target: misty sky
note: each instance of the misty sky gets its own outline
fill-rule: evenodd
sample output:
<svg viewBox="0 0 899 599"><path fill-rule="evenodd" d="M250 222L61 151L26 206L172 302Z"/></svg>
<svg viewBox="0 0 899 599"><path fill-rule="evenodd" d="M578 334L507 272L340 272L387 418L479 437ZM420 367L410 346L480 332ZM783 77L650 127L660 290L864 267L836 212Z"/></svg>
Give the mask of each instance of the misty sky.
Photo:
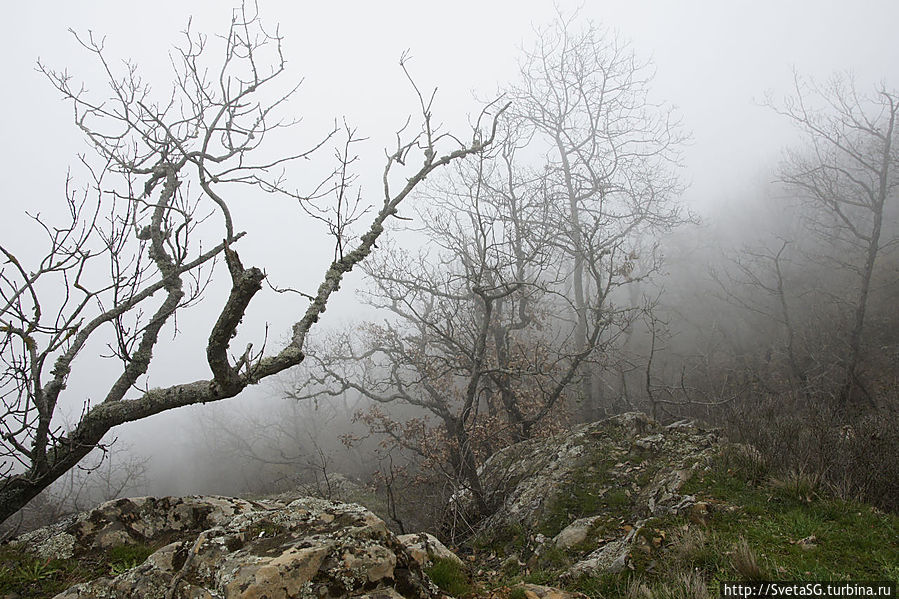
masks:
<svg viewBox="0 0 899 599"><path fill-rule="evenodd" d="M836 70L854 70L860 90L882 81L899 86L899 44L896 37L899 9L897 0L842 1L729 0L584 1L580 15L620 32L642 58L652 59L657 72L653 89L654 99L675 105L693 142L684 149L685 202L707 215L724 212L758 179L768 177L791 133L781 118L758 105L769 89L776 99L789 92L794 70L821 79ZM372 2L368 1L314 2L259 0L263 21L280 24L292 80L305 79L297 104L303 118L303 146L328 129L335 118L346 116L370 140L365 147L363 177L377 178L383 165L383 147L393 142L392 133L415 109L414 99L396 62L406 48L414 58L410 68L423 88L439 87L435 115L450 129L465 131L469 116L477 112L477 98L489 99L499 86L516 76L517 48L530 45L532 26L549 22L556 12L552 1ZM39 249L22 211L51 213L61 200L66 170L86 147L72 121L71 108L34 68L38 57L53 68L64 69L99 91L103 79L66 29L105 35L110 58L133 58L161 90L170 79L166 54L192 15L194 29L212 34L226 32L231 6L222 1L129 3L105 1L5 4L4 8L2 122L3 206L0 237L22 257ZM331 247L307 247L302 218L291 205L236 208L238 227L251 231L241 248L244 263L264 267L278 284L314 287L331 254ZM209 330L198 332L199 347L192 344L188 325L187 336L160 360L159 384L207 377L201 340ZM271 322L270 338L277 339L301 313L282 297L254 301L243 329L258 337L265 322ZM328 312L328 318L344 319L355 299L345 292ZM91 380L78 379L72 387L90 394ZM563 1L556 4L567 13L582 3ZM195 349L186 359L177 349L189 345ZM165 426L171 417L162 415L153 426ZM272 257L273 246L290 259Z"/></svg>

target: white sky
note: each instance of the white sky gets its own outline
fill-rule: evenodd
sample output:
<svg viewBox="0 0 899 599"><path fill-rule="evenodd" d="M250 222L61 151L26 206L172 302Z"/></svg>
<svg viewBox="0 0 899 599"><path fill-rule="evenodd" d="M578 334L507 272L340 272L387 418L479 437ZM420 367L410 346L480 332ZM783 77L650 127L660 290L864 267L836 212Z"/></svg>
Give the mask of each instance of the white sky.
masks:
<svg viewBox="0 0 899 599"><path fill-rule="evenodd" d="M642 57L652 58L656 67L655 98L676 105L694 141L685 150L685 179L692 184L684 200L703 211L724 211L760 177L767 177L790 133L776 116L756 103L770 89L777 97L789 92L793 69L822 79L835 70L853 69L862 90L881 80L899 86L899 2L891 0L620 0L583 2L582 15L619 31ZM345 116L368 136L366 177L380 175L382 148L393 141L391 133L416 106L396 61L409 48L414 58L411 68L422 88L439 87L436 117L458 130L476 110L472 91L484 98L514 75L518 46L528 45L533 26L550 22L556 10L549 0L427 2L423 1L361 1L321 2L260 0L261 14L266 23L280 23L292 78L306 78L300 98L307 135L326 129L335 118ZM72 123L70 108L35 69L36 58L87 80L89 88L100 89L102 81L66 29L106 35L110 58L134 58L161 89L169 79L165 54L192 14L195 31L225 32L230 16L229 3L218 1L102 2L18 2L5 4L6 32L0 37L4 94L0 94L2 165L0 239L23 256L36 247L22 214L25 209L48 212L61 199L66 170L85 147ZM331 255L331 247L311 247L294 208L283 205L236 207L251 235L240 245L245 264L265 267L280 285L297 284L313 290ZM188 355L175 351L160 352L157 384L207 378L202 341L209 328L182 338L177 345L194 347ZM301 313L294 297L254 301L243 328L258 340L264 321L272 322L271 337L277 339ZM353 317L353 293L343 293L327 315L333 322ZM72 390L90 394L92 380L73 381ZM284 262L271 256L274 246L294 256ZM561 9L569 12L581 3L559 1ZM156 426L173 421L160 416Z"/></svg>

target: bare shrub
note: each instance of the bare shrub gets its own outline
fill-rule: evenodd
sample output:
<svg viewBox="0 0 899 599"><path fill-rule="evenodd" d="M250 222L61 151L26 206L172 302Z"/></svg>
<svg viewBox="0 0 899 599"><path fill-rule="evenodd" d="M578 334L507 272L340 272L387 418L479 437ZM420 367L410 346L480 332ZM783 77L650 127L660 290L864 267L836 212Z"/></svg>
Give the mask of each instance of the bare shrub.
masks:
<svg viewBox="0 0 899 599"><path fill-rule="evenodd" d="M884 510L899 512L899 429L894 425L899 419L899 409L888 404L850 412L834 400L834 395L820 392L813 395L802 395L790 393L774 394L748 400L731 407L730 413L723 417L725 430L731 439L753 446L771 467L770 475L781 487L793 489L809 500L815 494L828 494L869 503Z"/></svg>

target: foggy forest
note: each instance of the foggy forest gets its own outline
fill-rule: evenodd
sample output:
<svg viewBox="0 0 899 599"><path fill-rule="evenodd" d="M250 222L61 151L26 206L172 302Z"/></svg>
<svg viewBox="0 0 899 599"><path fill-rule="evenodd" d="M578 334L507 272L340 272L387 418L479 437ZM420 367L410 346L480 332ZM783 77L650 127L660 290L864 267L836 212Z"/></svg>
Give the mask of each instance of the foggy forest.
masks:
<svg viewBox="0 0 899 599"><path fill-rule="evenodd" d="M638 412L662 426L691 421L712 428L764 466L766 483L798 489L803 502L842 500L882 515L899 511L899 145L899 84L895 38L869 34L881 63L848 53L844 62L800 61L762 39L779 71L742 73L739 63L698 81L640 29L590 3L529 6L503 25L502 45L490 45L490 18L445 45L439 15L415 35L413 22L393 24L375 73L361 73L365 42L331 18L332 38L310 53L303 38L325 25L310 16L301 31L280 4L167 8L166 32L130 43L127 30L61 15L41 31L41 50L20 58L29 80L25 102L47 107L46 118L6 105L4 121L41 137L9 160L0 248L0 394L0 512L4 540L121 497L205 494L253 498L296 492L343 501L348 488L362 488L395 533L429 532L464 554L509 497L488 471L509 449L565 437L587 424ZM701 100L734 84L739 100ZM650 22L634 7L633 23ZM813 56L815 43L796 35Z"/></svg>

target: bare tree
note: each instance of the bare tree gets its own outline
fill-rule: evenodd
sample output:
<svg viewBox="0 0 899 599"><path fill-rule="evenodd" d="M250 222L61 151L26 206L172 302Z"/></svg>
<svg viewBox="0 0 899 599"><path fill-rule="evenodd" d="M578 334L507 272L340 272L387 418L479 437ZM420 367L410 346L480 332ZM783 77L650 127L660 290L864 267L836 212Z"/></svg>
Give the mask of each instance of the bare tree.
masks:
<svg viewBox="0 0 899 599"><path fill-rule="evenodd" d="M0 520L10 516L99 445L109 429L177 407L231 398L247 387L302 362L305 340L347 272L366 259L401 202L435 169L480 151L493 140L490 132L483 136L478 125L468 143L439 131L432 123L431 106L411 83L420 101L421 128L417 133L406 126L397 133L395 148L387 153L381 200L358 237L352 226L365 213L353 186L351 143L357 138L350 127L333 176L307 193L295 192L282 177L282 169L335 139L338 131L291 154L273 157L260 152L264 140L295 121L279 116L298 87L266 99L286 70L279 32L264 29L252 8L236 9L230 28L216 49L207 37L187 29L184 43L172 53L175 84L163 97L155 96L132 63L118 69L108 58L100 38L75 36L105 72L108 96L95 96L64 72L39 65L52 84L74 108L75 122L96 151L96 159L82 159L94 182L83 195L67 187L68 221L60 226L35 217L48 236L46 253L35 261L2 246L5 262L0 278L0 395L3 401L0 486ZM309 305L302 308L287 345L273 354L249 346L237 356L229 355L229 345L266 276L259 267L244 267L235 248L244 233L237 229L230 210L236 191L252 187L288 197L325 222L335 239L335 256L315 293L301 293ZM146 375L163 329L177 330L176 315L200 302L221 258L226 263L232 281L204 350L212 376L162 388L148 388ZM120 373L97 404L84 400L81 417L68 431L61 425L58 410L71 370L92 367L84 349L109 338L108 352L121 363Z"/></svg>
<svg viewBox="0 0 899 599"><path fill-rule="evenodd" d="M493 490L483 488L477 468L496 450L510 443L559 430L561 410L582 363L603 344L612 345L636 316L636 309L613 306L606 295L614 289L617 277L638 280L643 274L633 258L615 256L617 270L602 270L604 251L614 254L621 249L599 246L601 236L586 236L583 247L590 264L583 275L597 295L590 299L586 321L569 318L577 306L562 290L565 253L558 251L555 207L547 199L544 174L518 157L532 140L512 123L492 152L457 164L452 173L425 188L429 201L415 219L429 243L416 259L388 248L364 267L373 287L365 293L368 303L390 315L382 322L365 325L362 339L344 338L338 347L313 356L313 373L303 382L312 389L294 394L298 398L355 391L378 403L405 403L435 415L439 426L427 428L420 422L397 423L378 409L366 421L401 447L415 451L445 471L448 478L470 493L481 515L490 513ZM573 342L585 321L586 338Z"/></svg>
<svg viewBox="0 0 899 599"><path fill-rule="evenodd" d="M488 492L482 488L477 471L483 459L507 440L529 437L531 428L551 410L566 388L562 379L551 384L562 364L551 364L541 340L532 334L541 321L542 273L552 265L546 242L548 233L545 203L535 196L518 195L523 183L511 169L518 142L506 135L496 156L482 156L458 166L452 175L427 188L428 204L418 210L416 221L430 242L415 260L391 246L364 268L373 286L364 294L367 302L391 315L382 323L366 324L361 340L345 336L337 346L314 356L313 371L293 396L299 399L354 391L378 403L401 402L424 410L437 418L441 429L423 437L421 423L397 425L378 409L366 418L374 429L443 468L449 480L470 490L481 511L488 511Z"/></svg>
<svg viewBox="0 0 899 599"><path fill-rule="evenodd" d="M884 230L890 209L894 211L899 189L899 149L896 144L899 92L879 85L871 96L858 93L851 76L837 75L822 85L805 81L797 74L795 78L795 95L779 106L769 103L778 113L791 120L804 136L807 147L789 153L781 168L781 180L807 203L808 223L813 230L827 240L832 249L829 259L832 264L857 278L853 299L844 300L851 317L842 367L844 379L841 397L846 400L868 394L860 376L866 320L878 256L896 243L895 231Z"/></svg>
<svg viewBox="0 0 899 599"><path fill-rule="evenodd" d="M537 47L523 57L521 81L506 91L510 105L502 139L491 154L461 164L451 177L427 188L430 207L418 219L431 248L416 259L387 251L365 268L373 284L369 302L393 315L383 323L368 325L363 340L345 339L338 349L316 356L317 373L306 382L324 386L327 393L359 392L377 402L402 402L429 411L441 425L428 444L418 443L421 427L404 428L385 419L380 411L371 421L382 432L414 451L433 452L436 438L447 440L447 475L471 493L482 515L490 510L490 489L483 489L476 470L483 459L502 445L539 434L547 416L560 407L577 379L585 381L586 419L598 409L586 365L596 368L629 328L643 305L627 305L628 289L658 271L660 258L653 235L684 221L673 199L679 187L671 171L680 137L668 112L647 100L649 76L627 47L591 25L576 33L572 19L560 18L553 26L539 31ZM321 389L313 388L305 396L314 397Z"/></svg>
<svg viewBox="0 0 899 599"><path fill-rule="evenodd" d="M544 152L543 179L548 201L557 208L558 243L564 250L570 263L568 282L572 290L576 316L579 321L575 342L580 349L588 350L588 320L592 311L604 309L595 299L609 296L607 287L595 285L590 268L601 269L620 286L622 269L632 262L636 237L683 222L682 214L674 201L680 187L672 169L678 158L678 146L683 138L670 110L648 99L652 74L648 64L641 62L626 42L590 23L578 29L575 16L560 16L552 25L538 30L536 46L526 52L520 66L521 78L506 92L513 103L511 113L533 137L536 147ZM600 406L599 392L585 368L581 378L585 418L595 417Z"/></svg>
<svg viewBox="0 0 899 599"><path fill-rule="evenodd" d="M803 388L809 381L808 367L804 362L800 347L802 332L791 304L802 292L792 271L791 241L778 239L773 247L746 247L731 258L730 270L722 274L713 269L712 277L720 289L721 296L725 301L757 317L756 327L764 327L773 323L778 330L770 332L771 343L766 351L766 361L770 365L775 351L785 354L789 370L788 377ZM775 341L778 336L782 336L782 342Z"/></svg>

